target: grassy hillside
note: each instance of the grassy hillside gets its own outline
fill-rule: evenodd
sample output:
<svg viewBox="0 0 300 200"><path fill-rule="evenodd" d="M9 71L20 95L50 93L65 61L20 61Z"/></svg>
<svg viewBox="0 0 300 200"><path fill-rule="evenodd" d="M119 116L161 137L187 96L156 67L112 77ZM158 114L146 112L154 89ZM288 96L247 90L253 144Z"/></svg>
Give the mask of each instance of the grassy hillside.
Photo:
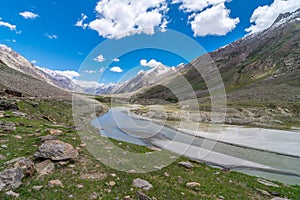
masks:
<svg viewBox="0 0 300 200"><path fill-rule="evenodd" d="M72 123L71 108L71 104L67 101L45 100L21 100L17 102L21 112L26 112L27 117L15 117L11 111L5 111L6 117L0 120L13 122L17 124L17 129L9 133L1 134L1 145L7 145L6 149L0 148L0 154L4 156L0 161L1 170L9 166L4 163L14 158L22 156L29 157L33 155L37 148L41 143L38 137L48 135L50 129L62 130L62 134L55 136L61 140L69 143L76 147L80 147L81 151L78 159L63 164L55 163L55 170L49 174L39 177L36 173L31 177L25 178L21 187L14 191L20 194L19 199L122 199L127 195L134 199L138 199L136 193L140 191L149 196L158 199L228 199L269 199L275 195L292 199L298 199L300 195L300 187L288 186L279 183L279 188L264 185L258 182L256 178L234 172L229 172L223 171L209 167L203 163L192 162L194 166L191 170L178 165L179 161L190 161L184 157L177 160L171 165L161 170L145 174L132 174L116 171L107 167L95 159L81 144L82 143ZM132 181L136 178L140 178L148 181L155 187L147 192L132 186ZM147 152L151 150L144 147L129 144L112 140L116 145L132 152ZM56 187L52 188L48 187L48 180L58 179L62 181L63 187ZM201 185L194 188L190 188L185 185L189 182L197 182ZM0 199L11 199L2 192L0 192ZM37 191L32 188L35 186L41 186L43 188ZM41 160L35 160L36 164ZM115 185L110 182L114 181Z"/></svg>

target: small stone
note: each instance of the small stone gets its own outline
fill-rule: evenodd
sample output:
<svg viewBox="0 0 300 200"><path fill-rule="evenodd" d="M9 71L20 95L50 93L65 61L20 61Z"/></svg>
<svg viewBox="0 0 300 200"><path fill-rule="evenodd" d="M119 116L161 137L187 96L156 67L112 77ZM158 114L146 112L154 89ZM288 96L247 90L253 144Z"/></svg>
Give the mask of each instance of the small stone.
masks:
<svg viewBox="0 0 300 200"><path fill-rule="evenodd" d="M140 188L142 188L144 190L151 190L149 189L153 188L152 183L151 185L148 181L138 178L136 179L134 179L133 182L133 186Z"/></svg>
<svg viewBox="0 0 300 200"><path fill-rule="evenodd" d="M22 139L22 137L18 135L16 135L15 138L18 139Z"/></svg>
<svg viewBox="0 0 300 200"><path fill-rule="evenodd" d="M52 188L55 187L59 187L63 188L63 185L61 181L57 179L53 180L51 180L48 182L48 186Z"/></svg>
<svg viewBox="0 0 300 200"><path fill-rule="evenodd" d="M154 151L161 151L163 149L153 146L149 146L148 149Z"/></svg>
<svg viewBox="0 0 300 200"><path fill-rule="evenodd" d="M5 193L7 196L15 197L13 198L17 198L21 195L17 193L16 193L11 190Z"/></svg>
<svg viewBox="0 0 300 200"><path fill-rule="evenodd" d="M4 144L5 145L1 145L0 147L4 149L7 149L8 147L8 146Z"/></svg>
<svg viewBox="0 0 300 200"><path fill-rule="evenodd" d="M86 145L87 144L83 143L79 145L82 147L86 147Z"/></svg>
<svg viewBox="0 0 300 200"><path fill-rule="evenodd" d="M97 199L98 195L95 191L94 194L93 192L90 196L90 199Z"/></svg>
<svg viewBox="0 0 300 200"><path fill-rule="evenodd" d="M272 198L271 200L290 200L286 198L274 197L276 198Z"/></svg>
<svg viewBox="0 0 300 200"><path fill-rule="evenodd" d="M151 200L153 199L140 191L138 191L137 194L137 198L140 200Z"/></svg>
<svg viewBox="0 0 300 200"><path fill-rule="evenodd" d="M269 186L276 187L280 187L278 185L269 181L259 178L260 179L257 179L258 182L264 185Z"/></svg>
<svg viewBox="0 0 300 200"><path fill-rule="evenodd" d="M75 186L78 188L80 188L78 189L85 187L83 185L79 184Z"/></svg>
<svg viewBox="0 0 300 200"><path fill-rule="evenodd" d="M133 200L129 195L127 196L126 196L122 199L125 200Z"/></svg>
<svg viewBox="0 0 300 200"><path fill-rule="evenodd" d="M42 140L40 141L43 142L49 140L56 140L57 138L56 137L51 135L46 135L48 136L44 136L38 137Z"/></svg>
<svg viewBox="0 0 300 200"><path fill-rule="evenodd" d="M193 164L192 164L189 162L179 162L178 164L185 167L185 168L189 169L193 168Z"/></svg>
<svg viewBox="0 0 300 200"><path fill-rule="evenodd" d="M202 186L201 185L201 184L197 182L188 182L186 185L186 187L193 188Z"/></svg>
<svg viewBox="0 0 300 200"><path fill-rule="evenodd" d="M110 181L109 184L109 186L113 187L114 186L117 184L113 181Z"/></svg>
<svg viewBox="0 0 300 200"><path fill-rule="evenodd" d="M166 172L163 174L167 177L171 176Z"/></svg>
<svg viewBox="0 0 300 200"><path fill-rule="evenodd" d="M58 136L62 134L63 132L60 130L50 129L49 132L51 135L54 135Z"/></svg>
<svg viewBox="0 0 300 200"><path fill-rule="evenodd" d="M5 156L1 154L0 155L0 160L2 160L6 159L6 156Z"/></svg>
<svg viewBox="0 0 300 200"><path fill-rule="evenodd" d="M39 191L40 190L44 187L42 186L33 186L33 190Z"/></svg>
<svg viewBox="0 0 300 200"><path fill-rule="evenodd" d="M111 174L112 177L116 177L117 175L114 173Z"/></svg>
<svg viewBox="0 0 300 200"><path fill-rule="evenodd" d="M71 168L75 168L77 166L73 164L72 164L67 167Z"/></svg>
<svg viewBox="0 0 300 200"><path fill-rule="evenodd" d="M271 195L268 191L256 188L258 189L255 189L263 195L267 196L271 196Z"/></svg>

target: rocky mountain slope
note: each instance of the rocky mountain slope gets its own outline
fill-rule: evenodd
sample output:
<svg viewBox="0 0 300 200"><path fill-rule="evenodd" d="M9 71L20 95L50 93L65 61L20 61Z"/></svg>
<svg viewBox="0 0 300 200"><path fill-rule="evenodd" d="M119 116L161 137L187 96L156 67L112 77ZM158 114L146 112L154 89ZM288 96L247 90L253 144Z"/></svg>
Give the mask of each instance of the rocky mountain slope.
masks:
<svg viewBox="0 0 300 200"><path fill-rule="evenodd" d="M74 84L70 79L55 72L44 68L40 68L35 66L30 62L22 56L5 45L0 45L0 60L7 66L13 69L23 73L31 76L42 81L60 88L67 90L73 90L73 89L75 85Z"/></svg>
<svg viewBox="0 0 300 200"><path fill-rule="evenodd" d="M228 100L236 102L241 101L253 101L263 103L267 101L295 102L300 100L300 18L300 9L292 13L281 14L271 27L263 31L253 35L249 35L211 53L202 56L196 59L182 69L176 76L182 75L193 88L198 96L208 103L210 98L206 98L209 94L207 87L200 74L195 68L202 67L203 63L207 63L208 55L215 63L209 63L217 66L221 74L226 90ZM133 100L146 99L171 99L176 100L175 95L169 90L159 85L157 85L137 95ZM174 80L170 80L167 85L171 87L176 84L179 89L181 84L175 77Z"/></svg>
<svg viewBox="0 0 300 200"><path fill-rule="evenodd" d="M137 75L137 76L130 80L122 84L117 86L113 91L113 93L121 93L132 92L136 91L141 88L145 87L149 87L161 81L167 77L169 77L173 75L177 72L178 72L181 67L176 67L178 68L173 67L169 67L162 65L158 65L154 67L147 71L140 71Z"/></svg>

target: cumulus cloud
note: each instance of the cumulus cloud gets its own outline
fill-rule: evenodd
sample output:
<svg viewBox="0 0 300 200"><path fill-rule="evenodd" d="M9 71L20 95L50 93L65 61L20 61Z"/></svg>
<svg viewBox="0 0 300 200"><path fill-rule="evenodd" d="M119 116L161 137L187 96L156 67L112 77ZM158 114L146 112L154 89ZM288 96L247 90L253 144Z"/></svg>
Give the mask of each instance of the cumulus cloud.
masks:
<svg viewBox="0 0 300 200"><path fill-rule="evenodd" d="M8 28L13 31L14 30L16 30L16 25L11 24L7 22L2 21L2 18L0 18L0 26L3 26Z"/></svg>
<svg viewBox="0 0 300 200"><path fill-rule="evenodd" d="M230 0L208 0L204 1L186 0L173 0L172 3L174 4L176 3L181 4L179 9L189 14L189 22L194 33L194 36L219 35L218 36L226 35L229 32L233 30L240 21L239 18L234 18L234 19L230 17L230 10L225 7L225 2Z"/></svg>
<svg viewBox="0 0 300 200"><path fill-rule="evenodd" d="M32 20L38 17L39 17L39 15L28 11L25 11L18 14L20 15L25 19L32 19Z"/></svg>
<svg viewBox="0 0 300 200"><path fill-rule="evenodd" d="M152 60L148 61L144 59L143 59L141 60L140 61L140 65L145 67L149 67L153 68L158 66L163 65L162 63L155 60L156 59L150 59Z"/></svg>
<svg viewBox="0 0 300 200"><path fill-rule="evenodd" d="M100 55L95 58L94 61L98 62L102 63L101 62L105 61L105 60L104 56L100 54Z"/></svg>
<svg viewBox="0 0 300 200"><path fill-rule="evenodd" d="M123 72L123 68L122 70L119 66L115 66L111 68L110 69L111 72L119 73Z"/></svg>
<svg viewBox="0 0 300 200"><path fill-rule="evenodd" d="M83 12L81 15L81 18L79 19L78 20L75 25L75 26L82 27L84 29L86 29L88 26L88 24L84 24L84 21L88 18Z"/></svg>
<svg viewBox="0 0 300 200"><path fill-rule="evenodd" d="M227 34L227 33L232 31L240 21L239 18L232 19L229 15L230 15L230 10L226 8L224 4L220 4L209 8L202 12L198 14L197 13L191 22L192 31L193 29L194 33L194 36L200 36L213 35L222 36Z"/></svg>
<svg viewBox="0 0 300 200"><path fill-rule="evenodd" d="M260 6L256 9L254 11L251 17L250 22L253 24L248 28L246 30L247 32L252 33L258 32L270 27L279 15L281 13L292 12L296 10L300 7L300 1L298 0L274 0L274 2L270 5Z"/></svg>
<svg viewBox="0 0 300 200"><path fill-rule="evenodd" d="M33 64L37 64L39 62L35 60L32 60L31 63Z"/></svg>
<svg viewBox="0 0 300 200"><path fill-rule="evenodd" d="M75 78L80 76L80 74L78 72L70 70L63 71L57 70L55 70L55 72L63 76L65 76L72 80Z"/></svg>
<svg viewBox="0 0 300 200"><path fill-rule="evenodd" d="M58 36L54 34L45 33L44 36L50 39L58 39Z"/></svg>
<svg viewBox="0 0 300 200"><path fill-rule="evenodd" d="M88 27L98 32L99 35L105 38L115 39L119 39L124 37L133 35L143 33L151 35L155 33L155 28L160 28L164 31L168 21L164 21L166 14L168 11L167 0L102 0L97 3L97 5L95 9L97 13L97 18L89 23ZM77 23L82 26L84 28L84 24Z"/></svg>

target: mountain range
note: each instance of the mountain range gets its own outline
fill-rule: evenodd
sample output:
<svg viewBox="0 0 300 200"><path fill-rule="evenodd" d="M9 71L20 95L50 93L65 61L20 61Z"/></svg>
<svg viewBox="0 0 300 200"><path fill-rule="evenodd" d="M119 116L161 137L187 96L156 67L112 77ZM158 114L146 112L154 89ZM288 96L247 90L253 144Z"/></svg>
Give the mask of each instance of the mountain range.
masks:
<svg viewBox="0 0 300 200"><path fill-rule="evenodd" d="M221 74L229 100L238 101L245 99L250 100L259 98L263 101L270 100L286 100L291 101L300 100L300 55L300 36L299 32L300 26L300 9L292 13L281 14L276 20L271 27L258 33L249 35L215 51L195 59L189 64L176 67L169 67L161 64L151 68L147 71L141 71L133 78L125 82L106 84L96 84L88 86L84 86L77 82L52 70L35 66L22 56L10 48L4 45L0 45L0 59L1 71L0 89L7 89L19 91L25 95L48 95L64 94L75 89L78 92L82 92L92 94L117 94L122 93L135 92L134 100L147 99L168 99L172 101L176 101L176 96L164 86L176 85L180 88L180 80L175 77L184 77L192 87L198 97L205 97L209 94L208 89L201 75L196 69L202 65L206 60L208 56L214 62ZM26 88L26 84L23 77L27 77L36 83ZM35 88L41 88L42 85L48 88L43 92ZM14 78L14 84L7 83Z"/></svg>

